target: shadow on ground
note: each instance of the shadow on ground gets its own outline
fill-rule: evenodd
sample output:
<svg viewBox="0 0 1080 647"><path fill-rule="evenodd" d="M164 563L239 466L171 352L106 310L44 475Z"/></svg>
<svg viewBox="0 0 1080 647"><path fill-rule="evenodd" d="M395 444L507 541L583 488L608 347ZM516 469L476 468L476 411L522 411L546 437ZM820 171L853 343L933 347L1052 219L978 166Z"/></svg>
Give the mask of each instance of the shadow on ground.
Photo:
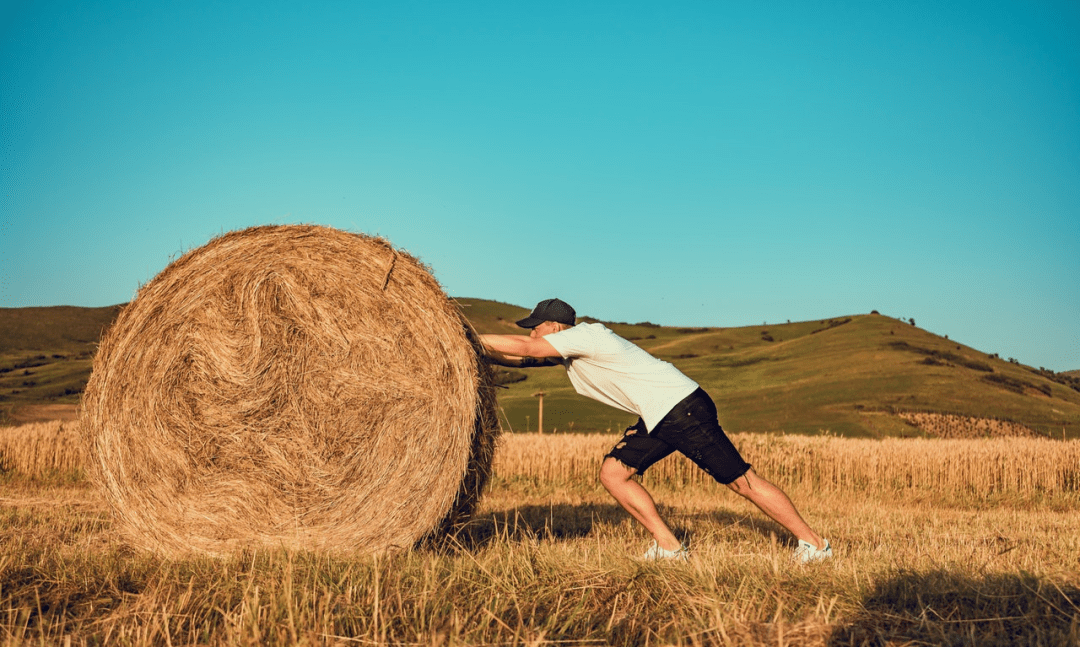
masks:
<svg viewBox="0 0 1080 647"><path fill-rule="evenodd" d="M974 578L942 571L926 573L903 572L878 584L863 602L861 611L852 622L835 630L829 642L830 646L915 644L955 645L1080 645L1080 590L1074 584L1063 584L1025 574L996 574Z"/></svg>
<svg viewBox="0 0 1080 647"><path fill-rule="evenodd" d="M597 524L618 524L628 520L630 516L615 503L592 503L570 504L563 503L547 505L528 505L480 514L475 517L449 540L449 544L467 550L475 550L485 546L494 540L513 542L537 540L560 540L581 538L589 535ZM722 510L685 514L666 509L662 511L675 533L682 541L693 544L693 533L686 528L704 522L722 527L734 527L760 535L765 538L775 535L785 544L788 533L779 525L766 518L756 518Z"/></svg>

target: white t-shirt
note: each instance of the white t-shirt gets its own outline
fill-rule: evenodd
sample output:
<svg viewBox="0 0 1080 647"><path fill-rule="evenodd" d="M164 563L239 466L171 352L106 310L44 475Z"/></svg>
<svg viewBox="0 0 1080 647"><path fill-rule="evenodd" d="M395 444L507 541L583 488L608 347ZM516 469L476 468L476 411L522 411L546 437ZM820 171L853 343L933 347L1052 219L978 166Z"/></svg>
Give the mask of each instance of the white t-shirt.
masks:
<svg viewBox="0 0 1080 647"><path fill-rule="evenodd" d="M563 357L568 375L576 391L580 394L641 417L649 431L678 403L698 388L698 384L686 376L670 363L660 360L598 323L581 323L571 328L543 336Z"/></svg>

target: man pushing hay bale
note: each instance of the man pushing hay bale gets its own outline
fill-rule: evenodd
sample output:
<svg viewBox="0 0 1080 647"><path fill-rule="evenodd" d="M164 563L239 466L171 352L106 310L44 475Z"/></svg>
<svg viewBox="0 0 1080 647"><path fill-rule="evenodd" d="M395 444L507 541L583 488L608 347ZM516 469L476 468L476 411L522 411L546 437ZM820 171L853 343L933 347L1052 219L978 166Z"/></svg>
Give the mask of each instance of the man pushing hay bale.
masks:
<svg viewBox="0 0 1080 647"><path fill-rule="evenodd" d="M133 544L168 555L193 550L217 555L248 545L373 552L406 548L467 519L487 479L498 429L490 371L478 360L478 343L470 325L421 263L379 239L318 226L265 226L229 233L183 255L142 288L102 339L83 400L82 427L91 477L102 488L122 531Z"/></svg>

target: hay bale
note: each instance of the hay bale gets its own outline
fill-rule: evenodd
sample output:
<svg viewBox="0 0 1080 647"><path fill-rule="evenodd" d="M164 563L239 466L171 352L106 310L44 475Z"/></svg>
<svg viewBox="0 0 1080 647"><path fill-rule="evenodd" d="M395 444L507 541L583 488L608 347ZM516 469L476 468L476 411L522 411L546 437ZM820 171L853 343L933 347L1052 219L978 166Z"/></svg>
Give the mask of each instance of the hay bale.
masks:
<svg viewBox="0 0 1080 647"><path fill-rule="evenodd" d="M464 521L473 509L488 476L498 427L490 372L478 358L478 343L469 323L421 263L381 239L315 226L265 226L229 233L183 255L142 288L103 337L83 399L82 424L89 475L104 491L120 527L132 544L170 555L192 550L219 555L241 546L258 545L368 552L405 548Z"/></svg>

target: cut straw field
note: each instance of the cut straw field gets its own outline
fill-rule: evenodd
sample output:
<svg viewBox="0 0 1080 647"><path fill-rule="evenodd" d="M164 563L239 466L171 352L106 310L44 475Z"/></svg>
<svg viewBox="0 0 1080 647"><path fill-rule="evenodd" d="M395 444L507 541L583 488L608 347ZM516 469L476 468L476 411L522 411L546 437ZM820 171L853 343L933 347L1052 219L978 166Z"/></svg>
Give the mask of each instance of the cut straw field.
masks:
<svg viewBox="0 0 1080 647"><path fill-rule="evenodd" d="M134 550L117 539L103 501L79 477L80 455L72 426L56 423L0 429L0 643L114 644L566 645L921 645L925 644L1080 645L1080 478L1080 442L1039 439L855 439L741 434L734 439L758 470L786 487L806 517L832 541L837 555L831 562L802 568L789 562L790 541L783 531L727 489L705 480L679 457L668 458L644 476L676 531L693 546L690 564L649 564L636 561L648 539L598 486L595 476L612 436L506 434L500 440L492 483L473 522L451 539L394 555L359 556L347 545L334 552L248 551L220 559L193 556L164 559Z"/></svg>

